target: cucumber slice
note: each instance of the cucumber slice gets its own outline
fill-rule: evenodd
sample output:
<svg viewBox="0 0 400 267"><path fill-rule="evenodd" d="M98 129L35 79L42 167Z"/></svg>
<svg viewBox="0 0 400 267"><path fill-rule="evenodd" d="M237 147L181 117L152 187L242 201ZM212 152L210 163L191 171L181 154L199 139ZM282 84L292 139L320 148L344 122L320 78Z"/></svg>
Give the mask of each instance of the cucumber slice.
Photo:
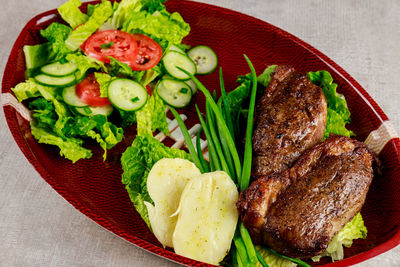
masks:
<svg viewBox="0 0 400 267"><path fill-rule="evenodd" d="M163 99L165 103L176 108L182 108L186 106L190 103L192 96L192 91L189 85L182 81L175 80L169 79L163 79L157 84L156 88L158 95Z"/></svg>
<svg viewBox="0 0 400 267"><path fill-rule="evenodd" d="M47 75L57 77L62 77L67 76L73 73L78 70L78 68L76 64L67 62L67 63L62 64L59 62L55 62L41 67L41 72Z"/></svg>
<svg viewBox="0 0 400 267"><path fill-rule="evenodd" d="M210 47L202 45L193 48L188 51L188 56L193 60L196 65L197 69L197 74L202 74L202 75L211 73L212 72L216 69L218 62L217 57L215 53Z"/></svg>
<svg viewBox="0 0 400 267"><path fill-rule="evenodd" d="M163 64L165 68L169 75L177 79L182 80L186 80L190 78L189 76L177 68L178 67L179 67L194 75L195 73L196 75L196 66L194 62L185 54L178 52L174 51L170 51L164 56L163 60Z"/></svg>
<svg viewBox="0 0 400 267"><path fill-rule="evenodd" d="M75 86L71 86L69 87L64 88L62 94L64 102L72 106L79 107L89 106L85 103L76 95L76 90Z"/></svg>
<svg viewBox="0 0 400 267"><path fill-rule="evenodd" d="M174 51L182 53L185 53L185 51L180 48L179 47L175 45L171 45L168 49L168 53L170 51Z"/></svg>
<svg viewBox="0 0 400 267"><path fill-rule="evenodd" d="M196 94L197 92L197 87L193 80L190 79L190 80L185 81L185 83L187 83L190 87L192 91L192 95Z"/></svg>
<svg viewBox="0 0 400 267"><path fill-rule="evenodd" d="M190 79L190 80L183 81L191 88L192 92L192 96L193 95L197 93L197 87L193 80ZM166 74L160 79L170 79L174 80L174 78L167 74Z"/></svg>
<svg viewBox="0 0 400 267"><path fill-rule="evenodd" d="M79 107L75 107L75 109L78 113L82 115L87 116L101 115L108 116L112 113L113 109L113 106L109 104L109 105L102 106L96 107L91 106Z"/></svg>
<svg viewBox="0 0 400 267"><path fill-rule="evenodd" d="M40 74L34 77L34 78L36 82L42 85L48 86L51 87L67 87L75 84L76 83L76 79L74 74L71 74L67 76L61 77L55 77L44 74Z"/></svg>
<svg viewBox="0 0 400 267"><path fill-rule="evenodd" d="M147 101L148 95L146 90L141 84L128 79L120 79L116 79L110 82L108 89L108 95L109 99L114 106L122 110L127 111L135 111L139 109L144 106Z"/></svg>

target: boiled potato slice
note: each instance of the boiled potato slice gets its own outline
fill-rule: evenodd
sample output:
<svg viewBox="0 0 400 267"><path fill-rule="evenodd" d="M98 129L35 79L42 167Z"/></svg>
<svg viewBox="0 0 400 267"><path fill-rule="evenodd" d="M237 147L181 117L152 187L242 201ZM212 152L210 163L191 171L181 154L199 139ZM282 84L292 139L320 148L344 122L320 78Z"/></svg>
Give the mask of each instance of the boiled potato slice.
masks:
<svg viewBox="0 0 400 267"><path fill-rule="evenodd" d="M146 201L145 204L148 211L150 223L154 234L163 246L172 247L172 237L178 216L172 216L176 211L178 207L182 192L187 182L201 174L200 170L190 161L183 159L176 158L176 159L165 158L158 161L152 168L148 176L147 183L147 189L151 198L154 202L154 206Z"/></svg>
<svg viewBox="0 0 400 267"><path fill-rule="evenodd" d="M238 213L235 205L238 199L238 191L235 185L231 179L225 172L218 171L216 172L203 174L189 181L186 186L182 194L179 206L179 217L173 235L173 244L175 252L183 256L216 265L222 260L229 251L236 226L238 218Z"/></svg>

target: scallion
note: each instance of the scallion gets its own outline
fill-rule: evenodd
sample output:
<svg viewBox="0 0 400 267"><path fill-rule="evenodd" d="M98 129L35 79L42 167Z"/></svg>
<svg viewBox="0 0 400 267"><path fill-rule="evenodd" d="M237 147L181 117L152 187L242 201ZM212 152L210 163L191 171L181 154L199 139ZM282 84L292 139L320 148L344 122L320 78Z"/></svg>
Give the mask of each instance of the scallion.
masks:
<svg viewBox="0 0 400 267"><path fill-rule="evenodd" d="M174 108L170 107L170 109L174 116L177 121L183 135L190 154L195 165L200 169L201 173L204 173L205 171L203 167L197 154L193 144L189 133L183 121L178 113Z"/></svg>

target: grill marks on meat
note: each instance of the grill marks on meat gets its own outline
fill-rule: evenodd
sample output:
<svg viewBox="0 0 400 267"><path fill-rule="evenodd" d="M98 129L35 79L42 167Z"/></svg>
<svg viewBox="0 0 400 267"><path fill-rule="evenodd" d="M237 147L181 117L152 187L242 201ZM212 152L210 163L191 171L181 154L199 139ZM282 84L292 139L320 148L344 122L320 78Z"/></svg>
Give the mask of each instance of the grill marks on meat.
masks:
<svg viewBox="0 0 400 267"><path fill-rule="evenodd" d="M361 209L373 177L373 164L375 157L363 143L346 137L338 136L333 136L304 153L290 169L267 176L262 177L256 181L246 190L241 193L237 206L243 222L248 229L254 242L264 244L283 254L294 257L307 258L320 254L325 250L332 239Z"/></svg>
<svg viewBox="0 0 400 267"><path fill-rule="evenodd" d="M274 72L271 76L271 81L264 94L257 104L256 111L256 123L253 138L253 148L254 154L252 176L255 178L266 175L289 168L298 157L306 150L322 140L326 126L327 112L327 105L326 100L321 88L311 83L306 76L298 72L294 69L288 66L277 66Z"/></svg>

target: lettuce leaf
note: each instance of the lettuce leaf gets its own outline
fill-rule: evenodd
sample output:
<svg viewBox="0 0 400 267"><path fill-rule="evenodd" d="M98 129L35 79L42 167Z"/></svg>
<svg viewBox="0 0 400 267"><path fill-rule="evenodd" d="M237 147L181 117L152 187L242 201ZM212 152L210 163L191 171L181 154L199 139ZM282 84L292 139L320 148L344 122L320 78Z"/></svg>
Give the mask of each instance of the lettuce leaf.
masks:
<svg viewBox="0 0 400 267"><path fill-rule="evenodd" d="M131 112L120 110L119 111L121 119L121 127L123 127L124 128L134 124L137 123L136 114L135 112Z"/></svg>
<svg viewBox="0 0 400 267"><path fill-rule="evenodd" d="M98 83L99 83L100 89L100 96L103 97L108 97L108 87L111 81L115 79L115 77L113 77L106 73L95 72L95 78Z"/></svg>
<svg viewBox="0 0 400 267"><path fill-rule="evenodd" d="M112 57L110 57L110 63L108 66L107 70L112 76L125 77L130 78L134 80L139 82L142 78L145 72L141 71L134 71L125 63L123 63L116 59Z"/></svg>
<svg viewBox="0 0 400 267"><path fill-rule="evenodd" d="M320 255L316 256L311 259L317 263L321 257L327 256L331 257L332 261L342 260L344 257L343 246L348 247L352 245L354 239L362 238L365 239L367 235L367 229L364 224L364 222L362 218L361 213L358 213L351 221L347 223L343 229L337 234L329 244L327 250Z"/></svg>
<svg viewBox="0 0 400 267"><path fill-rule="evenodd" d="M124 21L126 21L130 14L131 13L140 11L142 7L142 2L139 0L122 0L115 11L112 17L111 19L110 17L109 23L113 29L119 29L122 25Z"/></svg>
<svg viewBox="0 0 400 267"><path fill-rule="evenodd" d="M246 74L248 75L238 76L237 83L240 85L227 94L227 98L228 106L229 104L231 110L235 111L239 111L242 107L245 101L249 98L250 94L251 84L251 74Z"/></svg>
<svg viewBox="0 0 400 267"><path fill-rule="evenodd" d="M164 134L169 135L168 124L166 120L166 107L163 101L157 93L153 93L143 108L136 112L137 126L137 135L145 135L147 134L151 135L154 131L158 129L164 133Z"/></svg>
<svg viewBox="0 0 400 267"><path fill-rule="evenodd" d="M48 62L49 58L49 53L50 43L42 43L44 44L32 45L25 45L23 48L25 58L26 66L26 67L28 71L32 69L40 67L44 65Z"/></svg>
<svg viewBox="0 0 400 267"><path fill-rule="evenodd" d="M266 263L267 263L269 267L294 267L298 265L288 260L282 258L272 253L268 250L264 248L261 246L256 246L256 248L264 259ZM259 261L256 263L256 267L260 267L262 266Z"/></svg>
<svg viewBox="0 0 400 267"><path fill-rule="evenodd" d="M162 4L167 0L142 0L142 2L143 6L141 10L147 11L151 14L152 14L157 11L160 11L165 10L165 6Z"/></svg>
<svg viewBox="0 0 400 267"><path fill-rule="evenodd" d="M98 70L100 69L104 70L105 68L104 63L91 57L84 55L79 52L75 53L68 54L65 59L69 62L75 63L78 67L78 71L76 74L77 78L82 77L84 76L88 69L94 69Z"/></svg>
<svg viewBox="0 0 400 267"><path fill-rule="evenodd" d="M32 134L39 143L43 143L59 147L60 151L60 155L70 160L74 163L80 159L89 158L92 156L92 152L87 149L82 147L83 141L76 138L72 138L64 139L49 131L43 128L39 127L32 121L30 125L31 125L31 130Z"/></svg>
<svg viewBox="0 0 400 267"><path fill-rule="evenodd" d="M67 117L65 122L62 126L62 131L59 135L63 135L68 138L69 137L79 137L84 138L89 137L95 140L104 149L103 159L106 160L107 150L112 148L122 140L123 136L123 129L116 126L107 120L107 117L103 115L97 115L93 116L81 116Z"/></svg>
<svg viewBox="0 0 400 267"><path fill-rule="evenodd" d="M241 110L245 102L249 99L251 87L251 80L252 82L251 74L247 74L239 77L238 78L236 83L241 84L235 89L227 94L227 100L231 110L236 111ZM262 94L269 83L270 79L270 75L275 69L277 65L271 65L264 70L264 72L257 77L257 84L258 82L257 93L258 95Z"/></svg>
<svg viewBox="0 0 400 267"><path fill-rule="evenodd" d="M73 30L66 40L65 39L65 44L70 50L75 51L80 47L80 45L84 43L88 37L94 33L101 25L105 23L108 18L113 14L113 8L111 2L104 0L93 10L93 13L86 22L79 27Z"/></svg>
<svg viewBox="0 0 400 267"><path fill-rule="evenodd" d="M40 91L39 93L38 88L39 85L35 82L33 78L29 78L29 79L16 85L15 87L10 89L14 92L14 93L16 97L19 102L23 102L22 101L32 97L36 97L40 95Z"/></svg>
<svg viewBox="0 0 400 267"><path fill-rule="evenodd" d="M182 42L183 37L189 34L190 30L189 24L185 22L179 13L175 12L171 14L166 11L157 11L152 14L145 11L141 11L139 12L134 12L130 13L123 25L121 30L125 31L129 33L143 33L150 36L154 39L161 39L169 42L173 44L178 44Z"/></svg>
<svg viewBox="0 0 400 267"><path fill-rule="evenodd" d="M72 30L71 28L63 24L55 22L51 24L45 29L40 31L41 35L49 41L49 45L48 60L51 61L58 61L63 59L67 54L72 51L66 46L65 41L68 37Z"/></svg>
<svg viewBox="0 0 400 267"><path fill-rule="evenodd" d="M33 111L34 124L37 130L41 129L49 135L53 136L47 144L57 145L62 150L64 145L60 141L55 142L54 136L67 143L74 142L74 147L78 146L82 146L83 142L82 138L91 138L98 142L104 150L104 161L106 157L107 150L111 148L121 141L123 137L123 130L108 121L106 116L102 115L88 116L81 116L72 114L67 105L55 98L48 100L40 97L29 102L29 109ZM74 161L79 160L78 155L84 155L80 152L72 157L62 151L62 155L65 155L65 157ZM42 138L41 142L46 143L47 138ZM39 140L39 136L34 137Z"/></svg>
<svg viewBox="0 0 400 267"><path fill-rule="evenodd" d="M80 0L69 0L57 9L60 15L63 19L65 21L73 28L77 27L77 26L86 22L88 18L87 14L82 13L79 8L82 4Z"/></svg>
<svg viewBox="0 0 400 267"><path fill-rule="evenodd" d="M356 135L351 131L346 129L345 125L351 122L350 116L350 112L347 106L345 98L336 92L337 84L333 83L333 79L330 73L327 71L321 70L323 71L312 72L308 72L307 75L311 82L321 87L327 99L328 109L327 126L325 131L324 138L328 138L331 133L334 134L341 135L349 137Z"/></svg>
<svg viewBox="0 0 400 267"><path fill-rule="evenodd" d="M57 93L57 89L54 88L41 85L35 82L33 78L29 78L24 82L22 82L18 84L13 88L11 88L20 103L24 100L35 97L42 96L47 100L54 99Z"/></svg>
<svg viewBox="0 0 400 267"><path fill-rule="evenodd" d="M159 66L157 65L152 68L145 71L144 72L142 78L141 77L140 83L144 86L148 85L151 82L156 78L159 76L160 76L164 73L163 72Z"/></svg>
<svg viewBox="0 0 400 267"><path fill-rule="evenodd" d="M257 83L265 88L268 86L271 78L271 74L275 69L278 66L276 65L272 65L268 67L267 67L262 74L260 74L257 78Z"/></svg>
<svg viewBox="0 0 400 267"><path fill-rule="evenodd" d="M191 156L182 150L167 147L160 142L151 135L137 135L131 146L122 154L121 161L123 171L122 178L122 182L125 186L130 198L136 209L148 226L151 229L146 206L144 205L144 201L154 204L147 191L147 178L150 170L156 162L163 158L181 158L191 160Z"/></svg>

